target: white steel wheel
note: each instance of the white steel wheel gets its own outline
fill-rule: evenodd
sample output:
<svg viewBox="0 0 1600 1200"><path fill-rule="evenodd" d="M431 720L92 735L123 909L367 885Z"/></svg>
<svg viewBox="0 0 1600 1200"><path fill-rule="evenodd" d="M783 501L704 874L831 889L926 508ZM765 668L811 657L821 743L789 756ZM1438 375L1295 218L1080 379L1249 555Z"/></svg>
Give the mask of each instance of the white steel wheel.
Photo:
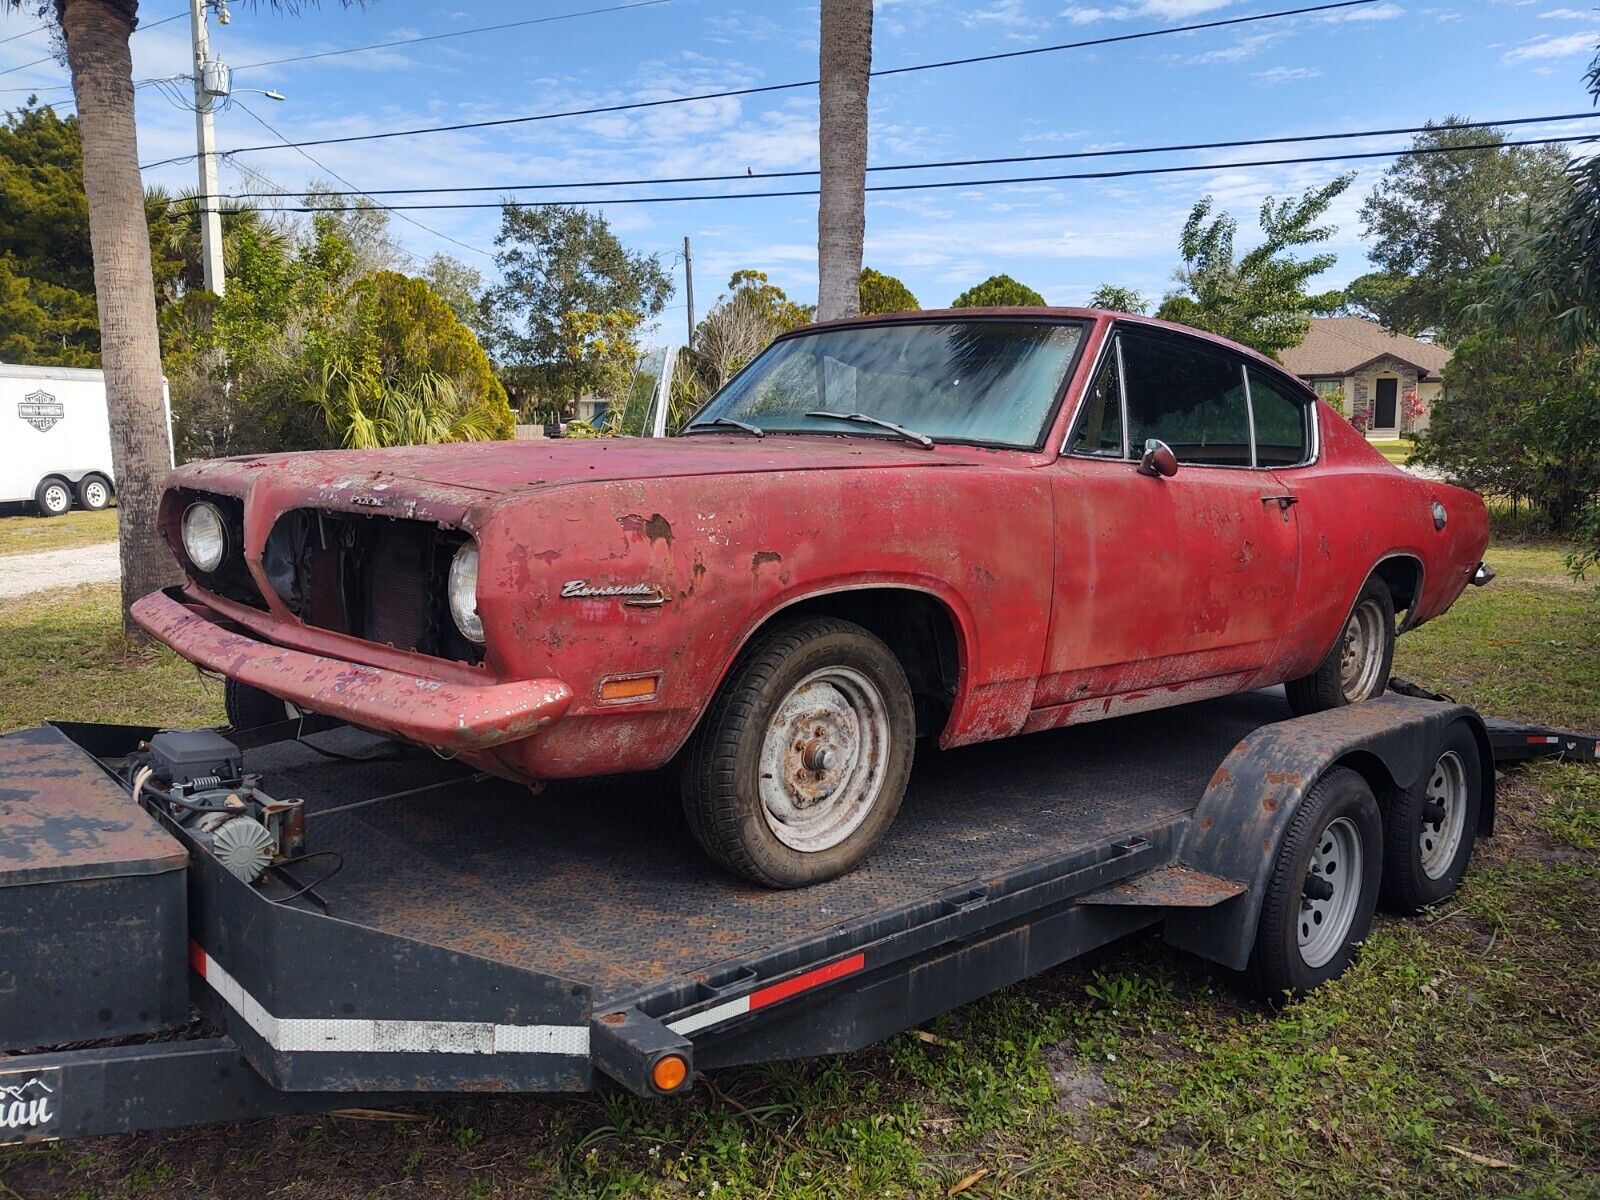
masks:
<svg viewBox="0 0 1600 1200"><path fill-rule="evenodd" d="M72 490L67 481L53 477L42 481L36 490L35 501L38 512L45 517L61 516L69 512L72 506Z"/></svg>
<svg viewBox="0 0 1600 1200"><path fill-rule="evenodd" d="M1340 817L1328 825L1318 841L1302 891L1297 937L1301 957L1309 968L1318 968L1327 964L1344 945L1360 903L1364 870L1362 838L1354 823L1348 817Z"/></svg>
<svg viewBox="0 0 1600 1200"><path fill-rule="evenodd" d="M758 787L763 818L774 836L789 848L808 854L830 850L845 841L861 824L878 799L887 773L890 736L887 708L879 689L860 671L841 665L813 671L791 689L769 719L760 754Z"/></svg>
<svg viewBox="0 0 1600 1200"><path fill-rule="evenodd" d="M1345 629L1341 646L1339 668L1340 689L1346 701L1351 703L1377 695L1383 689L1389 643L1392 639L1392 628L1385 628L1390 619L1374 597L1362 600L1351 613Z"/></svg>
<svg viewBox="0 0 1600 1200"><path fill-rule="evenodd" d="M1459 754L1450 749L1438 759L1425 790L1426 803L1418 837L1422 872L1430 879L1439 879L1453 866L1461 843L1469 802L1469 790L1466 768Z"/></svg>
<svg viewBox="0 0 1600 1200"><path fill-rule="evenodd" d="M106 480L96 475L90 475L81 480L78 486L78 497L80 505L87 511L97 511L105 509L111 503L111 490Z"/></svg>

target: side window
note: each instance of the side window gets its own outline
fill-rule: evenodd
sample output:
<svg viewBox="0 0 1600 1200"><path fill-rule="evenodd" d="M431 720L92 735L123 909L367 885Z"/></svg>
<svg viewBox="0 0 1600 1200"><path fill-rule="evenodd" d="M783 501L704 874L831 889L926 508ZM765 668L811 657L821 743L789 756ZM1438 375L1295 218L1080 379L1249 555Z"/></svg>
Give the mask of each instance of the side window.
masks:
<svg viewBox="0 0 1600 1200"><path fill-rule="evenodd" d="M1102 362L1083 399L1078 427L1071 446L1071 453L1122 459L1124 452L1121 394L1117 360L1116 340L1112 340Z"/></svg>
<svg viewBox="0 0 1600 1200"><path fill-rule="evenodd" d="M1252 406L1254 414L1258 465L1263 467L1288 466L1303 462L1307 458L1308 436L1308 405L1261 371L1250 369L1249 374Z"/></svg>
<svg viewBox="0 0 1600 1200"><path fill-rule="evenodd" d="M1180 462L1199 465L1252 466L1249 410L1245 392L1242 364L1222 354L1182 340L1131 332L1123 335L1122 356L1131 450L1136 456L1149 438L1167 442Z"/></svg>

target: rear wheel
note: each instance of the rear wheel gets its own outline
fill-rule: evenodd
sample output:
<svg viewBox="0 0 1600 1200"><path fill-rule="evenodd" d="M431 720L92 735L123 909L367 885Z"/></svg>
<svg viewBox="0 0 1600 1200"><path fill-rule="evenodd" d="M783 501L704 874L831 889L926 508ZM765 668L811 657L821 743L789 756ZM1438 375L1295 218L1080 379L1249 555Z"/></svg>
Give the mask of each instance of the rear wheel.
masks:
<svg viewBox="0 0 1600 1200"><path fill-rule="evenodd" d="M729 870L769 887L796 887L832 878L857 866L887 831L901 802L911 767L915 729L911 691L899 660L880 639L854 623L830 618L798 618L773 624L745 650L702 721L683 760L681 795L691 830L710 856Z"/></svg>
<svg viewBox="0 0 1600 1200"><path fill-rule="evenodd" d="M1338 639L1316 671L1285 686L1290 705L1297 714L1304 715L1344 706L1381 695L1388 686L1396 639L1395 612L1391 594L1385 581L1375 576L1365 583Z"/></svg>
<svg viewBox="0 0 1600 1200"><path fill-rule="evenodd" d="M229 724L236 729L248 729L296 718L302 715L296 706L265 691L229 678L224 682L224 707Z"/></svg>
<svg viewBox="0 0 1600 1200"><path fill-rule="evenodd" d="M45 517L54 517L64 515L71 509L73 499L71 487L66 480L56 477L48 477L38 484L35 494L35 506L39 515Z"/></svg>
<svg viewBox="0 0 1600 1200"><path fill-rule="evenodd" d="M1467 868L1475 842L1483 796L1483 768L1476 738L1464 722L1450 726L1432 770L1418 785L1393 799L1385 819L1385 857L1382 898L1386 908L1401 913L1414 913L1443 901L1455 892Z"/></svg>
<svg viewBox="0 0 1600 1200"><path fill-rule="evenodd" d="M83 477L78 483L76 492L79 505L84 509L90 511L99 511L109 506L112 498L112 490L109 482L103 475L91 474Z"/></svg>
<svg viewBox="0 0 1600 1200"><path fill-rule="evenodd" d="M1335 768L1324 775L1302 801L1281 842L1265 892L1247 978L1252 990L1271 1001L1302 993L1343 973L1370 927L1379 892L1383 853L1382 817L1371 788L1359 774L1346 768Z"/></svg>

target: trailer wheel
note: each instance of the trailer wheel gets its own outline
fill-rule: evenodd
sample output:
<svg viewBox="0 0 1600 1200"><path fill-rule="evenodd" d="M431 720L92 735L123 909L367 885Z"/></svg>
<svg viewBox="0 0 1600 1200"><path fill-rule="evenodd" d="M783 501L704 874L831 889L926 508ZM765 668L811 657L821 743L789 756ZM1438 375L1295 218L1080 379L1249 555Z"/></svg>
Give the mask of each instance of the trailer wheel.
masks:
<svg viewBox="0 0 1600 1200"><path fill-rule="evenodd" d="M1263 897L1254 948L1245 974L1250 987L1265 999L1280 1000L1287 994L1303 993L1344 972L1370 927L1379 892L1382 870L1383 824L1373 790L1357 772L1336 767L1325 774L1303 800L1281 842Z"/></svg>
<svg viewBox="0 0 1600 1200"><path fill-rule="evenodd" d="M105 477L98 474L90 474L83 477L79 482L76 489L78 504L84 509L90 511L99 511L109 506L112 498L112 491L110 483Z"/></svg>
<svg viewBox="0 0 1600 1200"><path fill-rule="evenodd" d="M1363 587L1340 635L1324 660L1312 674L1285 684L1290 706L1298 716L1324 711L1382 695L1388 686L1396 640L1396 623L1393 599L1387 584L1375 575Z"/></svg>
<svg viewBox="0 0 1600 1200"><path fill-rule="evenodd" d="M299 717L301 713L296 706L265 691L227 677L224 682L224 707L229 724L236 729L249 729Z"/></svg>
<svg viewBox="0 0 1600 1200"><path fill-rule="evenodd" d="M710 856L725 868L763 885L782 888L803 886L838 876L859 864L892 824L909 778L915 735L913 703L907 678L897 658L880 639L854 623L832 618L797 618L778 622L760 633L744 651L703 719L683 759L681 797L692 832Z"/></svg>
<svg viewBox="0 0 1600 1200"><path fill-rule="evenodd" d="M59 477L51 476L41 481L36 489L34 500L37 513L43 517L54 517L65 515L72 507L72 489L67 481Z"/></svg>
<svg viewBox="0 0 1600 1200"><path fill-rule="evenodd" d="M1381 899L1387 909L1410 915L1452 896L1466 870L1475 842L1483 794L1483 767L1476 738L1465 724L1458 721L1448 729L1439 755L1427 777L1415 787L1395 797L1385 819L1385 857Z"/></svg>

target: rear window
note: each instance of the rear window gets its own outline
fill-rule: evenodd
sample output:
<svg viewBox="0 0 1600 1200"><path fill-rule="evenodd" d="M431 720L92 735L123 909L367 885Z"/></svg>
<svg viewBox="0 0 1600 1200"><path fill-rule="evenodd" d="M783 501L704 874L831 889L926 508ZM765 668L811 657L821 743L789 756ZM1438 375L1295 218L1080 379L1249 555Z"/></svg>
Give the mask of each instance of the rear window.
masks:
<svg viewBox="0 0 1600 1200"><path fill-rule="evenodd" d="M1249 372L1252 406L1254 411L1258 465L1265 467L1288 466L1302 463L1308 456L1308 405L1304 400L1288 391L1264 372L1251 368Z"/></svg>

